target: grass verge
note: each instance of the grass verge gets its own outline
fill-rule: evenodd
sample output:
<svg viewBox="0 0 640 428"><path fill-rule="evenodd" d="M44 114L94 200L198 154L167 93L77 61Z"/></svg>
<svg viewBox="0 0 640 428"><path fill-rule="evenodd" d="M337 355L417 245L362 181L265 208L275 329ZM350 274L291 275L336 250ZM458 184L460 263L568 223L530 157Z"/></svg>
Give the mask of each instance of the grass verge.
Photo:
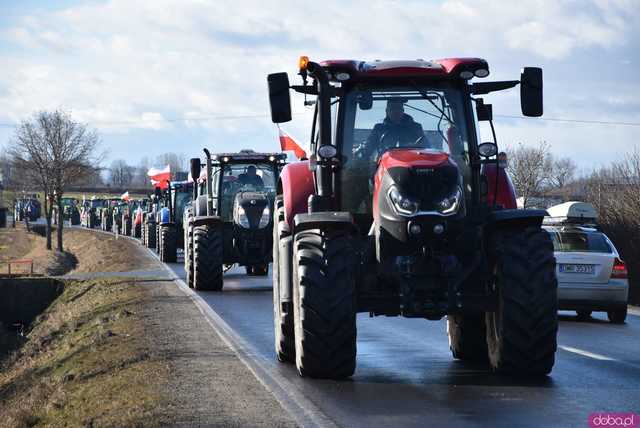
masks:
<svg viewBox="0 0 640 428"><path fill-rule="evenodd" d="M154 352L145 331L144 303L147 298L143 286L132 279L113 278L83 281L68 281L62 294L34 322L25 335L22 346L1 363L0 371L0 426L14 427L29 426L154 426L164 423L158 412L166 398L161 392L165 390L169 372L169 364Z"/></svg>

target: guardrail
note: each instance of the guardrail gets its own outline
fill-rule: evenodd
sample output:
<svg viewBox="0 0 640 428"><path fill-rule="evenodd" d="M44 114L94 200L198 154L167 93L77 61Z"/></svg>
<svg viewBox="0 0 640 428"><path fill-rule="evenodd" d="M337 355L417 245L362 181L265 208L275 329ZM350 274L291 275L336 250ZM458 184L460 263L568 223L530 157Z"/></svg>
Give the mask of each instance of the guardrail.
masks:
<svg viewBox="0 0 640 428"><path fill-rule="evenodd" d="M0 263L5 264L7 265L8 269L8 275L11 277L12 273L11 269L12 265L27 264L29 264L29 274L33 276L33 260L31 259L20 259L18 260L12 260L1 262Z"/></svg>

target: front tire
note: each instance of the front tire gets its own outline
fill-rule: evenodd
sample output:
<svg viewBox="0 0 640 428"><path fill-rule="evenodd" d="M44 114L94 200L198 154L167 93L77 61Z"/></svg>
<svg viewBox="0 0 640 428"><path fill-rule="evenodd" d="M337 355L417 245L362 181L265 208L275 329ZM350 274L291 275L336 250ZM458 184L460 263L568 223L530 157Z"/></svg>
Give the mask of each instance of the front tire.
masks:
<svg viewBox="0 0 640 428"><path fill-rule="evenodd" d="M211 225L195 226L193 233L194 270L193 285L196 290L202 290L221 291L223 287L223 247L221 231Z"/></svg>
<svg viewBox="0 0 640 428"><path fill-rule="evenodd" d="M148 248L152 248L152 249L156 247L156 224L152 222L147 222L146 225L146 233L145 231L147 243L146 244Z"/></svg>
<svg viewBox="0 0 640 428"><path fill-rule="evenodd" d="M300 375L317 378L342 379L354 374L356 363L356 321L355 264L353 260L355 252L348 234L336 231L326 232L317 229L300 232L295 236L293 268L294 275L293 292L296 365Z"/></svg>
<svg viewBox="0 0 640 428"><path fill-rule="evenodd" d="M293 310L291 302L282 302L280 295L281 287L286 287L290 289L290 284L280 284L286 278L291 278L290 270L283 278L281 274L281 270L291 266L292 253L288 250L286 254L280 254L280 240L283 238L291 239L288 225L285 221L284 208L284 203L282 197L278 196L275 201L275 210L273 234L273 262L272 266L273 290L274 327L275 337L275 350L278 361L290 363L295 362L295 353L294 330Z"/></svg>
<svg viewBox="0 0 640 428"><path fill-rule="evenodd" d="M555 274L555 261L552 244L548 234L538 227L531 227L524 230L516 230L497 232L493 244L496 267L496 291L498 295L498 306L496 312L489 312L486 317L487 329L487 341L491 366L495 371L520 375L545 375L551 372L554 364L557 344L558 316L557 280Z"/></svg>
<svg viewBox="0 0 640 428"><path fill-rule="evenodd" d="M177 232L175 227L171 225L160 226L160 232L161 236L160 243L160 261L167 263L175 263L177 259Z"/></svg>
<svg viewBox="0 0 640 428"><path fill-rule="evenodd" d="M193 235L191 226L187 226L185 229L184 262L186 278L186 282L189 288L193 288L193 274L194 276L193 267Z"/></svg>

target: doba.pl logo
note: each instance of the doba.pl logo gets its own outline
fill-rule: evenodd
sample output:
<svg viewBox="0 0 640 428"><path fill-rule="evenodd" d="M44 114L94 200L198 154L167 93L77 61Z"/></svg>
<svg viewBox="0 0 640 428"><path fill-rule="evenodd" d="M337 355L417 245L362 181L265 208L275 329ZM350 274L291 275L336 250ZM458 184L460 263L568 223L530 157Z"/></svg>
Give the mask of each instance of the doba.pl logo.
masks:
<svg viewBox="0 0 640 428"><path fill-rule="evenodd" d="M640 415L632 413L593 413L589 415L589 426L592 428L600 427L607 428L637 428L640 424Z"/></svg>

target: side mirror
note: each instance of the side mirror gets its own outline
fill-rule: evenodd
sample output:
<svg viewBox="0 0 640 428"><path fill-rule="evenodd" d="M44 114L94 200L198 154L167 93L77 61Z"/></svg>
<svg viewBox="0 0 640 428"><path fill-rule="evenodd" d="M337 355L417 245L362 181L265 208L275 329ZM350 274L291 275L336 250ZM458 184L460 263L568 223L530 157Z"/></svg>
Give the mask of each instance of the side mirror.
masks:
<svg viewBox="0 0 640 428"><path fill-rule="evenodd" d="M362 110L370 110L372 107L373 101L373 97L371 92L367 91L366 92L362 92L359 94L357 99L359 108Z"/></svg>
<svg viewBox="0 0 640 428"><path fill-rule="evenodd" d="M478 121L492 121L492 104L484 104L483 99L479 98L476 102L476 112Z"/></svg>
<svg viewBox="0 0 640 428"><path fill-rule="evenodd" d="M268 74L268 81L269 97L272 121L275 123L282 123L290 121L292 117L289 88L289 82L287 72Z"/></svg>
<svg viewBox="0 0 640 428"><path fill-rule="evenodd" d="M521 74L520 90L521 106L521 111L524 116L535 117L539 117L543 115L543 80L542 69L537 67L525 67Z"/></svg>
<svg viewBox="0 0 640 428"><path fill-rule="evenodd" d="M485 158L488 158L496 155L498 150L496 144L492 142L487 142L480 144L478 147L478 151L479 155Z"/></svg>
<svg viewBox="0 0 640 428"><path fill-rule="evenodd" d="M190 161L190 171L193 182L196 183L200 176L201 170L201 163L199 158L191 158Z"/></svg>

